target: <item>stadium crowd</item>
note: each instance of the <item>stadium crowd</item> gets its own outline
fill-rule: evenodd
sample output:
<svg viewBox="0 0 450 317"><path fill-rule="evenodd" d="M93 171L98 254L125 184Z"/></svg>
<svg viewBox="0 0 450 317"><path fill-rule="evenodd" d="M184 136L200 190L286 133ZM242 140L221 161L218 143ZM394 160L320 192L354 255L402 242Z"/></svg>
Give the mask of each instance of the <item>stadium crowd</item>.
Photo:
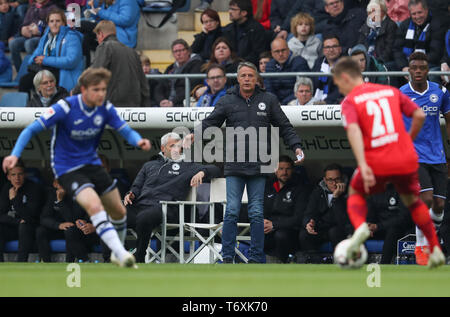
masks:
<svg viewBox="0 0 450 317"><path fill-rule="evenodd" d="M450 70L450 4L444 0L263 0L229 0L230 24L222 26L218 12L210 8L212 0L203 0L198 8L203 31L195 35L193 44L179 38L170 45L175 62L164 70L152 69L150 59L141 52L136 51L141 0L0 0L0 81L11 81L13 73L25 67L26 72L19 82L18 90L30 94L28 107L46 107L67 96L79 93L78 78L87 67L105 67L113 73L107 97L116 107L176 107L183 106L212 107L238 83L234 78L226 78L226 73L236 73L240 62L250 62L258 66L260 73L307 72L329 73L340 56L351 56L360 66L361 71L408 71L408 58L414 51L425 52L430 70ZM291 262L294 254L298 263L321 262L317 255L322 244L329 241L334 246L352 232L346 209L346 194L350 172L336 163L325 167L320 184L311 184L303 172L297 168L291 158L282 156L274 175L265 183L264 210L265 253L276 256L280 262ZM66 238L68 248L67 261L88 259L87 254L92 246L99 243L92 226L73 201L65 197L56 180L46 196L38 185L25 178L25 165L19 165L1 178L0 207L0 261L3 261L3 249L6 241L19 240L18 261L26 261L35 241L42 261L49 261L49 239ZM258 85L274 95L282 105L302 106L340 103L343 98L330 76L304 77L275 77L259 78ZM385 240L381 263L392 263L396 239L415 229L395 190L390 189L385 194L373 197L369 203L369 221L373 239ZM191 79L191 100L185 100L185 79L146 79L145 74L206 74L206 80ZM399 88L408 82L408 78L381 76L364 76L366 82L388 84ZM65 10L70 3L81 5L82 19L78 26L73 23L73 16ZM448 77L432 76L430 80L450 89ZM450 212L447 205L441 233L448 232ZM450 245L449 234L442 236L444 245ZM148 236L148 228L137 230ZM159 222L148 216L153 226ZM144 259L141 246L139 260ZM23 51L29 58L22 61ZM141 228L142 224L130 225Z"/></svg>

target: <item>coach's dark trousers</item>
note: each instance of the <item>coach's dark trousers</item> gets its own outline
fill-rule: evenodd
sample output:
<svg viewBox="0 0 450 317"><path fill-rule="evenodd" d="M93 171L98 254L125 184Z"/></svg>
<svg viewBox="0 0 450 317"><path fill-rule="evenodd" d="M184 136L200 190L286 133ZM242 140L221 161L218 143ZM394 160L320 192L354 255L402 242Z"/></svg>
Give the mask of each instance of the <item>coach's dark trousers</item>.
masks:
<svg viewBox="0 0 450 317"><path fill-rule="evenodd" d="M137 244L137 249L135 255L137 262L144 263L147 248L149 244L152 232L162 224L162 206L158 204L159 205L131 205L127 206L127 217L134 218L135 216L136 222ZM170 223L179 223L178 214L178 207L168 206L167 221Z"/></svg>
<svg viewBox="0 0 450 317"><path fill-rule="evenodd" d="M4 258L3 254L5 249L5 242L13 240L18 240L18 255L17 262L27 262L29 253L32 251L35 241L35 237L36 225L27 223L23 223L18 225L14 225L0 224L0 262L4 262Z"/></svg>
<svg viewBox="0 0 450 317"><path fill-rule="evenodd" d="M281 262L286 263L288 259L289 253L294 254L298 247L297 238L298 234L298 230L291 230L288 229L284 230L278 230L269 233L265 235L264 248L264 253L276 256Z"/></svg>
<svg viewBox="0 0 450 317"><path fill-rule="evenodd" d="M38 246L38 249L40 260L44 262L51 262L51 253L50 240L65 240L64 231L60 230L53 230L49 228L43 226L39 226L36 231L36 238ZM66 262L74 262L74 257L66 251Z"/></svg>

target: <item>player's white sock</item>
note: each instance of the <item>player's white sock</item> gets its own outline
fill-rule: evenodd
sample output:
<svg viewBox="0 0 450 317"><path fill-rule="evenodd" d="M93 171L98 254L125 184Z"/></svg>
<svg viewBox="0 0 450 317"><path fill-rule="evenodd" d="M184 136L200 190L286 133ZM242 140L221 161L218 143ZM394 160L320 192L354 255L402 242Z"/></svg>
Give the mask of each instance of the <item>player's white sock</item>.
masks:
<svg viewBox="0 0 450 317"><path fill-rule="evenodd" d="M436 230L440 230L439 229L442 223L444 216L444 212L440 213L442 214L436 214L431 208L429 209L431 218L435 226Z"/></svg>
<svg viewBox="0 0 450 317"><path fill-rule="evenodd" d="M107 213L104 211L100 211L100 212L90 217L93 224L96 228L96 232L102 240L121 261L124 257L124 256L128 254L120 240L116 230L110 221L108 221Z"/></svg>
<svg viewBox="0 0 450 317"><path fill-rule="evenodd" d="M112 219L109 215L108 218L109 220L112 224L116 230L122 245L124 245L127 231L127 216L125 215L122 219L116 220Z"/></svg>
<svg viewBox="0 0 450 317"><path fill-rule="evenodd" d="M428 243L425 236L421 230L416 226L416 247L420 246L424 246L429 244Z"/></svg>

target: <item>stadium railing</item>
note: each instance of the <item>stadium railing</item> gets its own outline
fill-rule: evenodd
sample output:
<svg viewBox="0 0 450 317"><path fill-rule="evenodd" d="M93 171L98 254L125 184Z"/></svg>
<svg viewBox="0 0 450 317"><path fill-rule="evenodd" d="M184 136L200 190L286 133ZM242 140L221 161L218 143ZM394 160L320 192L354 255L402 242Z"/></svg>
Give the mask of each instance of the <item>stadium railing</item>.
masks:
<svg viewBox="0 0 450 317"><path fill-rule="evenodd" d="M206 78L206 74L150 74L145 76L149 79L185 79L185 100L190 100L191 86L190 79L202 79ZM286 72L284 73L259 73L264 78L269 78L273 77L277 78L288 77L330 77L333 75L330 73L314 72ZM397 71L390 71L386 72L363 72L363 76L378 77L382 77L389 76L396 77L409 76L409 72ZM428 75L431 76L450 76L450 72L436 71L430 71ZM225 75L229 78L236 78L238 74L234 73L230 73ZM184 106L189 106L187 102Z"/></svg>

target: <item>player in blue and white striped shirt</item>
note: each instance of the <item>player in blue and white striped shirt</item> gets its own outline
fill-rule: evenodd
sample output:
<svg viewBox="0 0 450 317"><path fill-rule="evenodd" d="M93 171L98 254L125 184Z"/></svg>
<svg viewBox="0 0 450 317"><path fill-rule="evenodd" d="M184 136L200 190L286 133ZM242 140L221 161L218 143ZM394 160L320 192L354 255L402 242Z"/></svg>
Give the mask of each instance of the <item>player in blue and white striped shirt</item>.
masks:
<svg viewBox="0 0 450 317"><path fill-rule="evenodd" d="M111 76L109 71L103 68L85 70L79 79L81 94L63 99L53 105L39 118L22 131L10 156L6 157L3 162L3 167L5 171L15 166L20 155L32 136L46 129L52 129L51 150L51 164L55 177L67 192L73 196L76 200L87 212L100 237L112 251L111 261L121 266L130 267L136 267L134 256L125 250L123 245L126 233L126 210L121 201L120 195L115 183L102 167L101 162L97 154L97 148L104 129L107 124L119 132L129 143L142 149L148 151L151 145L148 139L144 139L135 131L128 126L118 115L113 105L109 102L105 101L107 86Z"/></svg>

